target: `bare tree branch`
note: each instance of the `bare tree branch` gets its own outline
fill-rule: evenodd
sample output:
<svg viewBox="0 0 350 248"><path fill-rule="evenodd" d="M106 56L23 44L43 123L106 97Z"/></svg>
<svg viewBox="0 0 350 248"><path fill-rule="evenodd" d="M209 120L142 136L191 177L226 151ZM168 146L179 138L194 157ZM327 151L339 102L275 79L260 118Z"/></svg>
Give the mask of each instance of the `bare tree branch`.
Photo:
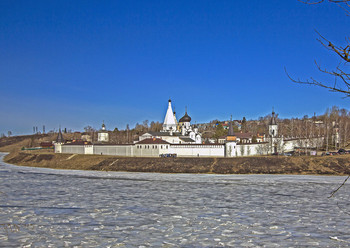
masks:
<svg viewBox="0 0 350 248"><path fill-rule="evenodd" d="M318 86L329 90L332 92L337 92L342 93L346 95L346 97L350 97L350 88L346 89L341 89L343 88L338 87L336 83L324 83L317 80L312 77L308 80L303 81L299 79L295 79L290 76L285 67L285 71L288 77L292 82L302 84ZM341 76L348 77L348 74L344 75ZM335 77L337 73L333 73L333 74ZM348 81L347 83L346 81L346 85L349 85ZM330 74L329 72L326 73Z"/></svg>
<svg viewBox="0 0 350 248"><path fill-rule="evenodd" d="M325 0L297 0L300 2L306 4L317 4L325 2ZM344 3L349 4L350 0L327 0L328 2L333 3Z"/></svg>
<svg viewBox="0 0 350 248"><path fill-rule="evenodd" d="M350 4L350 0L297 0L300 2L304 4L312 5L324 3L325 2L334 3L339 7L343 9L347 14L348 15L350 15L350 8L349 10Z"/></svg>
<svg viewBox="0 0 350 248"><path fill-rule="evenodd" d="M333 197L336 192L345 185L346 181L349 179L350 175L349 175L339 187L331 193L331 195L327 198L329 198Z"/></svg>
<svg viewBox="0 0 350 248"><path fill-rule="evenodd" d="M312 77L308 80L295 79L290 76L285 69L286 73L290 80L296 83L302 84L313 85L328 89L332 92L337 92L345 94L348 98L350 95L350 74L341 67L346 67L350 60L350 45L349 38L346 39L347 43L345 47L335 45L320 34L319 32L315 31L319 37L317 40L327 49L333 52L340 57L343 62L339 63L335 70L331 71L324 69L315 61L316 66L320 72L327 74L334 77L334 82L322 82L317 80Z"/></svg>
<svg viewBox="0 0 350 248"><path fill-rule="evenodd" d="M341 47L335 46L332 42L328 40L324 37L316 30L315 31L321 38L322 39L317 39L325 48L334 52L340 56L341 58L347 62L350 62L350 58L349 56L350 52L349 37L347 40L348 45L345 47ZM329 44L325 44L325 40L327 43Z"/></svg>

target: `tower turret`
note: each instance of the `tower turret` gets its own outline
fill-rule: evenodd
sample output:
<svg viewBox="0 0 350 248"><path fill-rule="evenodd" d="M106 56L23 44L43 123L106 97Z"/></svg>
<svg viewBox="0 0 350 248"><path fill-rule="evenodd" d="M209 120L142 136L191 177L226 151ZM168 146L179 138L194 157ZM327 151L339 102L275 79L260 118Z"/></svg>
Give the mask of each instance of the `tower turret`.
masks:
<svg viewBox="0 0 350 248"><path fill-rule="evenodd" d="M232 115L229 123L229 128L228 133L226 139L226 141L236 141L236 136L234 132L232 121Z"/></svg>
<svg viewBox="0 0 350 248"><path fill-rule="evenodd" d="M236 136L233 129L232 120L232 115L230 121L229 126L229 130L226 138L225 149L225 157L231 157L236 156L236 144L237 146Z"/></svg>
<svg viewBox="0 0 350 248"><path fill-rule="evenodd" d="M63 135L61 131L61 128L59 128L59 131L55 142L54 143L54 149L55 153L62 153L62 145L63 145L65 141Z"/></svg>
<svg viewBox="0 0 350 248"><path fill-rule="evenodd" d="M103 120L102 129L100 130L105 131L106 129L106 127Z"/></svg>
<svg viewBox="0 0 350 248"><path fill-rule="evenodd" d="M61 128L59 128L59 132L58 135L56 139L56 143L61 143L62 145L65 141L63 137L63 135L61 131Z"/></svg>

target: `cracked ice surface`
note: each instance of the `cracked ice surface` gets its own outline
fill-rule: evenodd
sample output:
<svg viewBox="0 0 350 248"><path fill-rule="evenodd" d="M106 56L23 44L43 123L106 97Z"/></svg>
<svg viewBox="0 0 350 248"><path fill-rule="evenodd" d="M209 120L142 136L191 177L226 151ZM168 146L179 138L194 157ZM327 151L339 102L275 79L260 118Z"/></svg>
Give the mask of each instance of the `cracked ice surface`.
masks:
<svg viewBox="0 0 350 248"><path fill-rule="evenodd" d="M258 175L213 175L138 173L104 172L57 170L14 166L0 162L0 247L152 247L297 247L345 247L350 246L350 236L349 229L350 221L348 197L350 187L347 183L333 198L327 198L332 190L336 189L343 181L345 177L321 176Z"/></svg>

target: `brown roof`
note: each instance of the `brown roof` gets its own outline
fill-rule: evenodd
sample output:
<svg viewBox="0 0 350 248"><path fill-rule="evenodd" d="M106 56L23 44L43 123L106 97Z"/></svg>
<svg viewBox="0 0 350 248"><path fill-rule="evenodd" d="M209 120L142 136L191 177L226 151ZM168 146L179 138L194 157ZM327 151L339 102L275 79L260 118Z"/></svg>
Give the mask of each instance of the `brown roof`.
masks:
<svg viewBox="0 0 350 248"><path fill-rule="evenodd" d="M194 140L188 137L180 137L181 140L185 142L196 142Z"/></svg>
<svg viewBox="0 0 350 248"><path fill-rule="evenodd" d="M211 145L220 146L224 146L224 144L220 143L212 143L196 144L181 144L175 143L177 144L171 144L171 146L213 146Z"/></svg>
<svg viewBox="0 0 350 248"><path fill-rule="evenodd" d="M78 140L74 140L72 141L68 141L63 145L92 145L92 143L87 141Z"/></svg>
<svg viewBox="0 0 350 248"><path fill-rule="evenodd" d="M236 138L244 139L248 139L253 137L253 134L251 133L235 133L234 136L238 137Z"/></svg>
<svg viewBox="0 0 350 248"><path fill-rule="evenodd" d="M170 135L170 132L161 132L149 131L145 133L141 135L141 136L145 134L149 134L154 137L159 136L159 137L161 136L182 136L181 132L173 132L172 135Z"/></svg>
<svg viewBox="0 0 350 248"><path fill-rule="evenodd" d="M134 144L132 143L112 143L98 142L94 142L93 145L96 146L129 146Z"/></svg>
<svg viewBox="0 0 350 248"><path fill-rule="evenodd" d="M155 138L147 138L149 139L145 139L136 143L137 144L171 144L161 139Z"/></svg>
<svg viewBox="0 0 350 248"><path fill-rule="evenodd" d="M52 147L53 145L53 143L51 142L44 141L46 142L41 142L40 145L42 147Z"/></svg>

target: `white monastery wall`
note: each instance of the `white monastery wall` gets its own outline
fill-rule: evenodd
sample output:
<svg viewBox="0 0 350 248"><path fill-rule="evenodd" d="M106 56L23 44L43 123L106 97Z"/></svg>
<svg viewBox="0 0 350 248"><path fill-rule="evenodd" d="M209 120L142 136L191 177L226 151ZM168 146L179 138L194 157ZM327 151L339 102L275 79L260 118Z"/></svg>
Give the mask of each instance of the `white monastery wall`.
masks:
<svg viewBox="0 0 350 248"><path fill-rule="evenodd" d="M250 156L259 155L259 144L237 144L235 151L237 157L238 156Z"/></svg>
<svg viewBox="0 0 350 248"><path fill-rule="evenodd" d="M107 155L126 156L133 156L133 152L132 145L94 145L93 148L93 153L99 155Z"/></svg>
<svg viewBox="0 0 350 248"><path fill-rule="evenodd" d="M63 145L61 149L62 151L62 153L66 153L79 154L85 154L85 152L84 145Z"/></svg>
<svg viewBox="0 0 350 248"><path fill-rule="evenodd" d="M284 143L284 147L285 151L293 151L295 147L299 147L303 148L307 147L311 148L320 147L323 145L324 139L323 137L315 137L317 138L305 139L299 139L285 140Z"/></svg>
<svg viewBox="0 0 350 248"><path fill-rule="evenodd" d="M133 147L134 151L134 156L139 157L159 157L160 154L164 154L169 153L169 146L171 145L165 144L139 144L141 145L136 145Z"/></svg>
<svg viewBox="0 0 350 248"><path fill-rule="evenodd" d="M224 145L196 145L187 144L185 145L170 145L170 148L169 153L177 154L178 157L223 157L225 156L224 149Z"/></svg>

